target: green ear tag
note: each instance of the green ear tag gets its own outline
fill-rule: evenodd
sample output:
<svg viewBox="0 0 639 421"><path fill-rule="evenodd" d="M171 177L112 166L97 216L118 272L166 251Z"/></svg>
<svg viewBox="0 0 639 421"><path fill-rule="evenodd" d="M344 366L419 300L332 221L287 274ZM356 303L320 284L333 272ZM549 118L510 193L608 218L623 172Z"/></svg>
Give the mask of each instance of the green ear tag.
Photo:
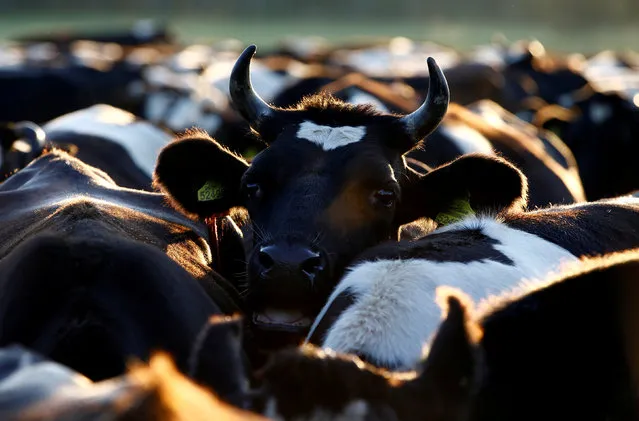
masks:
<svg viewBox="0 0 639 421"><path fill-rule="evenodd" d="M213 181L209 180L197 191L198 202L212 201L218 199L222 197L223 189L221 185Z"/></svg>
<svg viewBox="0 0 639 421"><path fill-rule="evenodd" d="M474 212L469 203L467 199L457 199L452 202L451 206L447 212L441 212L436 216L435 221L440 225L447 225L461 220L467 216L474 215Z"/></svg>

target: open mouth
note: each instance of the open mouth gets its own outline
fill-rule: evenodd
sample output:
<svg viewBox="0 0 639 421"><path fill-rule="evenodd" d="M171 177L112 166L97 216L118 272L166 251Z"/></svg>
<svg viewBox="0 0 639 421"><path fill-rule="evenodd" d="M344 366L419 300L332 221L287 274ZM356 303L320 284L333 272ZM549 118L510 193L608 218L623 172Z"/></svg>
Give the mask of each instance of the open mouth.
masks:
<svg viewBox="0 0 639 421"><path fill-rule="evenodd" d="M263 311L253 313L253 323L262 329L266 330L281 331L285 332L298 333L306 331L312 325L312 319L304 314L302 311L294 309L282 309L267 307Z"/></svg>

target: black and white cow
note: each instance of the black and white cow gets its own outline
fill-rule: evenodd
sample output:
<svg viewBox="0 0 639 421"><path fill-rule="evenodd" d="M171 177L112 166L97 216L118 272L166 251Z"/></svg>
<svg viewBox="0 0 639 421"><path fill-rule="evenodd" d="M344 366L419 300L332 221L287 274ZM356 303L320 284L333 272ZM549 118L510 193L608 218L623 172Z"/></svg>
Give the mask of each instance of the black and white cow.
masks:
<svg viewBox="0 0 639 421"><path fill-rule="evenodd" d="M477 368L481 361L477 346L481 331L472 320L458 297L450 296L447 303L442 301L442 309L446 314L439 328L427 359L421 363L417 370L409 372L392 372L369 365L353 355L337 353L309 345L276 352L261 373L262 385L261 392L255 396L253 409L275 420L388 420L407 421L416 420L451 421L464 420L481 373Z"/></svg>
<svg viewBox="0 0 639 421"><path fill-rule="evenodd" d="M160 151L172 140L172 135L149 122L145 121L126 111L104 104L98 104L87 108L63 115L43 125L47 142L53 146L65 150L85 163L105 171L119 186L150 191L155 163Z"/></svg>
<svg viewBox="0 0 639 421"><path fill-rule="evenodd" d="M383 114L368 106L353 106L326 95L312 96L291 109L280 109L267 105L252 88L248 67L256 47L250 46L238 59L231 76L231 93L234 105L269 147L256 156L250 165L201 133L187 134L165 148L159 157L155 175L157 184L171 196L175 204L189 214L204 218L227 212L233 207L246 207L250 216L253 238L248 257L248 297L255 324L265 329L292 331L297 334L307 329L351 258L366 248L397 236L397 227L422 216L422 209L440 198L417 197L411 190L419 181L419 174L407 168L403 155L437 127L448 107L448 88L444 77L432 58L427 62L432 76L428 97L418 110L406 116ZM479 178L498 181L500 167L490 160L477 160ZM488 193L482 199L492 202L499 193Z"/></svg>
<svg viewBox="0 0 639 421"><path fill-rule="evenodd" d="M527 212L511 211L497 213L468 205L464 185L458 185L455 176L458 169L465 175L466 157L457 160L423 178L422 189L429 197L447 193L452 200L446 205L440 200L442 207L424 216L436 219L444 217L448 223L418 240L382 244L368 249L356 258L333 292L311 329L307 339L338 351L355 353L380 366L395 368L412 368L422 355L422 346L439 324L439 311L434 301L436 287L445 284L459 288L476 300L513 288L523 280L542 277L566 263L587 255L596 255L639 247L639 199L630 196L598 202L554 207ZM525 181L514 167L510 173L505 173L501 183L520 184L525 192ZM513 195L511 200L521 200L520 195Z"/></svg>
<svg viewBox="0 0 639 421"><path fill-rule="evenodd" d="M129 358L147 359L152 351L163 350L171 354L182 371L187 370L192 349L202 328L213 314L240 312L239 298L233 288L211 268L213 258L207 226L190 220L166 205L164 195L120 187L105 173L61 151L54 150L43 155L0 184L0 346L18 343L72 368L97 381L123 373ZM206 340L218 360L202 359L193 375L228 399L237 399L244 387L243 362L237 349L228 344L238 333L237 327L218 332L217 340Z"/></svg>
<svg viewBox="0 0 639 421"><path fill-rule="evenodd" d="M336 419L350 415L348 419L441 420L467 420L472 421L505 420L634 420L638 416L636 402L639 373L637 305L639 301L639 248L600 257L582 259L565 266L562 270L480 302L475 307L465 293L443 286L437 292L436 319L445 314L432 342L426 359L419 362L416 372L390 372L372 367L353 356L307 345L276 354L264 371L264 403L260 407L263 412L277 419L293 420ZM412 290L400 299L409 299Z"/></svg>

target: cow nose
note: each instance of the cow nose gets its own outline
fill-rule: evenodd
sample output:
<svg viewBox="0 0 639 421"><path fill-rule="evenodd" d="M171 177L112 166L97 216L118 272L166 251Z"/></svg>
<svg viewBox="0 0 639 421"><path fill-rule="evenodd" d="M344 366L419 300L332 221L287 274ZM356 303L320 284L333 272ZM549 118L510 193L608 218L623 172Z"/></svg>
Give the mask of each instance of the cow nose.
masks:
<svg viewBox="0 0 639 421"><path fill-rule="evenodd" d="M258 258L259 262L262 267L262 275L267 276L276 275L275 272L293 274L301 272L307 276L311 280L325 268L325 260L320 252L314 251L308 248L299 246L295 247L275 244L267 246L261 247L259 251Z"/></svg>

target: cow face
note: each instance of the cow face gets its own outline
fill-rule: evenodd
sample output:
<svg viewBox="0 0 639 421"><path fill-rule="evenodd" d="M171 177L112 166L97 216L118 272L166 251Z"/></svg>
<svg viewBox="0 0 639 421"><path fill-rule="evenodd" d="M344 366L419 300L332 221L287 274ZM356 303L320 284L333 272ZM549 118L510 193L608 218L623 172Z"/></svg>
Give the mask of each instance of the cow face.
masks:
<svg viewBox="0 0 639 421"><path fill-rule="evenodd" d="M365 248L395 237L399 226L422 216L434 216L455 198L466 195L470 185L488 178L494 182L516 178L516 198L521 197L521 174L498 158L472 157L443 179L451 181L448 189L443 188L439 205L429 204L419 192L436 189L406 167L403 155L437 126L447 107L447 87L440 70L430 60L431 82L428 99L416 112L403 117L378 113L364 106L353 106L324 95L307 98L292 110L275 109L263 103L251 89L249 80L236 75L248 72L248 61L254 51L249 48L239 60L231 80L235 103L255 131L269 146L254 158L250 165L201 133L191 133L165 148L159 157L155 175L156 184L165 190L175 203L185 211L203 218L228 211L231 206L243 206L249 211L253 233L253 245L247 259L248 297L256 325L269 329L304 332L339 278L350 259ZM472 167L480 169L472 182L464 184L464 173ZM250 92L240 92L237 84L249 87ZM497 173L506 173L506 178L495 178ZM495 193L489 192L490 200L495 199Z"/></svg>

